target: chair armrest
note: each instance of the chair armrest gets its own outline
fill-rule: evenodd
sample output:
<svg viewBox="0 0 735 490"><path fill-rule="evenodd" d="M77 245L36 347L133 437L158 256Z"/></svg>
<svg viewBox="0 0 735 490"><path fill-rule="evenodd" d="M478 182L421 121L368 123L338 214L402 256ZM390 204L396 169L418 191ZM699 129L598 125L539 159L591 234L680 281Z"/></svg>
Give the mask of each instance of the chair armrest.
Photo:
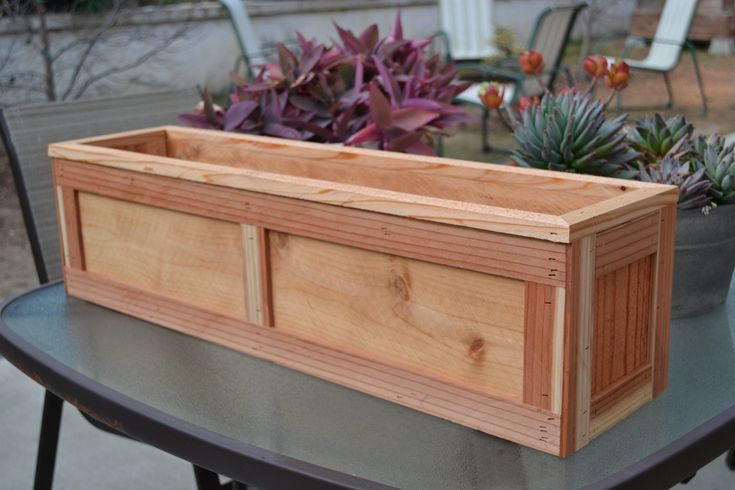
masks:
<svg viewBox="0 0 735 490"><path fill-rule="evenodd" d="M522 72L496 67L497 66L477 63L471 63L467 64L461 64L454 67L460 72L470 71L479 72L483 77L483 79L490 80L497 78L509 79L518 82L520 82L525 76Z"/></svg>

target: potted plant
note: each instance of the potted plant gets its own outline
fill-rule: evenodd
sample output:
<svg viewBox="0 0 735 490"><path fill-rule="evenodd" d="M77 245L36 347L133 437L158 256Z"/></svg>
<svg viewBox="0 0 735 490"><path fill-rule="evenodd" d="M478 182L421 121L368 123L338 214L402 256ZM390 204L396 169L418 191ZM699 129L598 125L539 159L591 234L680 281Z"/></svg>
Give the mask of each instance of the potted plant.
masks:
<svg viewBox="0 0 735 490"><path fill-rule="evenodd" d="M341 144L420 154L436 154L437 139L451 126L470 119L460 107L452 105L453 98L468 87L470 83L456 82L457 73L450 64L444 64L438 55L428 56L426 50L432 39L409 40L404 38L400 14L391 35L381 39L376 24L357 35L335 24L339 41L330 47L298 35L300 48L296 54L283 45L278 46L278 63L263 66L254 80L246 81L233 74L234 90L230 95L230 105L223 108L214 104L208 91L204 91L203 100L195 113L181 115L179 119L191 126L317 142Z"/></svg>
<svg viewBox="0 0 735 490"><path fill-rule="evenodd" d="M692 137L692 127L681 115L667 119L657 114L637 122L628 134L631 144L640 154L639 163L641 180L678 185L680 190L679 209L677 215L677 224L672 314L675 318L693 316L703 313L723 303L726 299L735 265L735 254L729 252L731 246L735 245L735 180L735 150L732 144L728 145L720 135Z"/></svg>
<svg viewBox="0 0 735 490"><path fill-rule="evenodd" d="M735 195L735 147L718 134L693 137L693 128L682 115L667 119L658 114L640 120L626 128L627 113L608 121L604 112L615 93L626 88L630 77L627 65L621 61L610 64L599 54L586 59L584 67L593 80L587 90L579 91L564 87L555 94L547 88L542 98L523 97L517 111L502 105L502 90L499 85L489 84L480 92L480 98L488 107L497 111L502 121L511 129L519 148L513 152L512 158L516 165L561 171L585 173L676 185L679 190L672 317L697 316L725 302L735 265L735 254L727 252L735 242ZM543 71L543 60L538 53L524 53L520 59L523 70L531 75ZM611 90L604 103L591 96L592 89L601 78ZM500 108L506 109L507 118Z"/></svg>

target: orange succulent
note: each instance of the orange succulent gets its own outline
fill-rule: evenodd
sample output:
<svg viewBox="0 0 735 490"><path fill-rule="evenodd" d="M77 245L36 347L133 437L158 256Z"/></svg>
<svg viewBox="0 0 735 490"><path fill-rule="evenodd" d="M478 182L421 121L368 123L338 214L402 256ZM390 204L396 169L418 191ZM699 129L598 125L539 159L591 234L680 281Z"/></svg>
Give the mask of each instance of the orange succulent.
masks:
<svg viewBox="0 0 735 490"><path fill-rule="evenodd" d="M523 72L528 75L539 74L544 70L544 62L543 55L537 51L529 50L522 53L519 58L519 63Z"/></svg>
<svg viewBox="0 0 735 490"><path fill-rule="evenodd" d="M604 76L608 73L608 62L606 58L600 54L595 54L587 57L583 64L584 70L592 77L596 79L602 78Z"/></svg>
<svg viewBox="0 0 735 490"><path fill-rule="evenodd" d="M490 109L497 109L504 103L505 88L496 82L491 83L485 82L480 87L478 95L483 104Z"/></svg>
<svg viewBox="0 0 735 490"><path fill-rule="evenodd" d="M621 91L626 88L630 79L630 65L619 59L609 66L607 75L605 79L605 84L610 88L616 91Z"/></svg>

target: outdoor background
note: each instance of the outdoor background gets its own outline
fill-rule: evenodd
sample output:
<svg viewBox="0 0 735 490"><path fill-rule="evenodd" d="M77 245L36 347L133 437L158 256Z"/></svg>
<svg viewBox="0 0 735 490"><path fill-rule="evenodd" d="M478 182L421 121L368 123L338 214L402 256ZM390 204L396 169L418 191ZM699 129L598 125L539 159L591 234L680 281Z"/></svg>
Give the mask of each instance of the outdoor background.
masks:
<svg viewBox="0 0 735 490"><path fill-rule="evenodd" d="M239 50L226 13L216 2L89 0L50 2L45 18L27 21L15 15L24 4L19 0L3 0L0 18L0 106L164 90L206 85L215 93L225 92ZM194 488L190 465L153 449L96 431L67 405L62 431L55 488ZM436 0L275 0L246 2L258 36L267 45L295 39L295 31L327 41L334 31L332 21L358 31L375 22L385 34L393 23L397 9L402 9L405 32L408 37L430 36L439 28ZM0 359L0 490L30 488L44 390ZM719 132L726 135L735 134L735 61L731 40L717 43L697 43L711 112L705 119L700 116L700 101L690 57L686 56L671 76L675 102L673 113L683 113L701 133ZM38 284L5 152L0 150L0 300ZM627 30L634 9L659 4L656 0L596 0L578 22L574 40L564 60L576 74L581 56L599 36ZM512 29L519 47L527 41L537 13L548 5L568 3L554 0L495 0L496 25ZM478 124L469 123L459 128L445 141L446 156L481 161L504 162L508 155L481 153ZM660 75L636 73L624 96L626 105L650 105L665 101L665 89ZM735 487L735 476L730 474L721 458L704 469L686 488L723 490ZM493 144L512 146L512 138L493 122L490 127ZM45 48L37 33L48 32L50 52L58 54L50 66L42 55ZM732 1L702 1L700 8L728 7L732 13ZM609 54L622 50L622 44L613 44Z"/></svg>

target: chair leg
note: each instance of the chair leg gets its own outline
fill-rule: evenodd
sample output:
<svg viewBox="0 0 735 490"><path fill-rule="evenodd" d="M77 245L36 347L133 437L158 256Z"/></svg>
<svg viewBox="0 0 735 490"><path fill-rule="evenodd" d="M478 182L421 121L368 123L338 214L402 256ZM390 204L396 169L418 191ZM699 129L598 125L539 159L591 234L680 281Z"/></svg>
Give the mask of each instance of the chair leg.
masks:
<svg viewBox="0 0 735 490"><path fill-rule="evenodd" d="M482 137L482 153L490 153L490 146L488 140L488 128L489 110L485 107L483 107L482 112L481 139Z"/></svg>
<svg viewBox="0 0 735 490"><path fill-rule="evenodd" d="M194 472L196 484L198 490L218 490L222 488L217 474L211 471L196 465L192 465Z"/></svg>
<svg viewBox="0 0 735 490"><path fill-rule="evenodd" d="M727 453L725 461L727 466L731 471L735 471L735 448L731 448Z"/></svg>
<svg viewBox="0 0 735 490"><path fill-rule="evenodd" d="M666 107L667 109L671 109L673 106L673 93L669 77L667 72L662 72L666 87L667 92L668 100Z"/></svg>
<svg viewBox="0 0 735 490"><path fill-rule="evenodd" d="M60 428L63 405L63 400L47 390L45 396L39 439L34 486L34 490L51 490L53 484L53 480Z"/></svg>
<svg viewBox="0 0 735 490"><path fill-rule="evenodd" d="M687 42L687 46L690 52L692 59L699 88L701 98L702 102L702 115L704 116L708 114L708 109L704 87L700 68L696 54L696 50L694 46L691 42Z"/></svg>

